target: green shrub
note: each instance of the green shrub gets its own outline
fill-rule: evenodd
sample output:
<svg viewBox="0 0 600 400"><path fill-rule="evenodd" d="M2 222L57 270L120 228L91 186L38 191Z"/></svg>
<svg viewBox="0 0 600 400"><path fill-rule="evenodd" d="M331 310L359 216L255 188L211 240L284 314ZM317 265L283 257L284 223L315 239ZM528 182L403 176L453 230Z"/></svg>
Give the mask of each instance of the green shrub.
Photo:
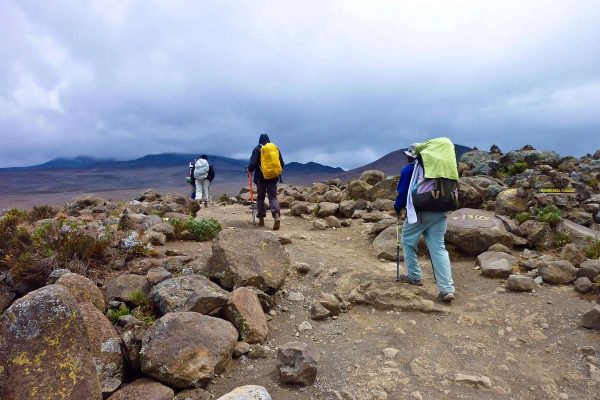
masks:
<svg viewBox="0 0 600 400"><path fill-rule="evenodd" d="M531 214L528 212L521 212L516 214L515 219L520 223L522 223L531 219Z"/></svg>
<svg viewBox="0 0 600 400"><path fill-rule="evenodd" d="M188 228L189 232L195 236L197 240L206 241L214 239L217 235L222 229L220 222L212 218L202 218L200 219L190 219L188 222Z"/></svg>
<svg viewBox="0 0 600 400"><path fill-rule="evenodd" d="M507 168L507 170L508 174L512 176L517 175L523 173L527 168L528 170L528 164L523 162L517 162L512 164Z"/></svg>
<svg viewBox="0 0 600 400"><path fill-rule="evenodd" d="M224 193L219 197L218 201L221 203L225 203L229 201L229 196L225 193Z"/></svg>
<svg viewBox="0 0 600 400"><path fill-rule="evenodd" d="M82 232L80 227L75 223L68 221L61 221L58 223L52 223L46 224L35 230L32 237L34 249L40 254L48 255L57 253L62 261L67 261L75 258L85 261L95 258L101 258L110 244L110 233L100 237L95 237Z"/></svg>
<svg viewBox="0 0 600 400"><path fill-rule="evenodd" d="M148 307L150 303L149 304L149 300L147 296L142 290L138 288L130 295L129 300L131 303L137 307Z"/></svg>
<svg viewBox="0 0 600 400"><path fill-rule="evenodd" d="M38 221L44 219L49 219L53 218L58 214L58 210L50 206L46 205L40 206L34 206L32 210L29 212L28 217L29 221L33 222Z"/></svg>
<svg viewBox="0 0 600 400"><path fill-rule="evenodd" d="M503 167L496 171L496 178L503 180L509 176L508 170L504 167Z"/></svg>
<svg viewBox="0 0 600 400"><path fill-rule="evenodd" d="M561 213L559 209L554 205L547 205L543 207L536 207L534 210L535 217L537 221L542 222L546 222L552 224L557 224L561 219Z"/></svg>
<svg viewBox="0 0 600 400"><path fill-rule="evenodd" d="M591 239L590 237L589 243L584 249L585 254L587 258L594 259L599 259L600 257L600 239Z"/></svg>
<svg viewBox="0 0 600 400"><path fill-rule="evenodd" d="M106 314L110 321L114 324L116 324L121 316L128 315L132 314L128 307L120 307L120 308L108 310L107 314Z"/></svg>
<svg viewBox="0 0 600 400"><path fill-rule="evenodd" d="M177 237L178 238L182 232L188 229L188 226L189 220L183 220L176 218L172 218L168 220L168 223L173 226L176 238Z"/></svg>
<svg viewBox="0 0 600 400"><path fill-rule="evenodd" d="M156 320L156 316L152 313L150 308L148 307L138 307L134 309L133 309L131 313L131 315L148 325L150 325L154 324Z"/></svg>
<svg viewBox="0 0 600 400"><path fill-rule="evenodd" d="M558 232L555 237L555 238L554 242L556 247L562 247L566 245L571 242L571 237L570 233L566 232Z"/></svg>

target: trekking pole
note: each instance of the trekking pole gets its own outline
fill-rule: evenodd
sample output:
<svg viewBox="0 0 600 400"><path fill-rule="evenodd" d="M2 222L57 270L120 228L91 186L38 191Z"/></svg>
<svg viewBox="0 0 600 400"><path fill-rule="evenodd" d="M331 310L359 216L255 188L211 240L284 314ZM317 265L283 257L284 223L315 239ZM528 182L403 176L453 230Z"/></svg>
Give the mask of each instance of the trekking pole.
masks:
<svg viewBox="0 0 600 400"><path fill-rule="evenodd" d="M434 276L434 280L436 283L437 285L437 279L434 266L431 255L428 250L428 255L431 263L433 275Z"/></svg>
<svg viewBox="0 0 600 400"><path fill-rule="evenodd" d="M254 197L253 190L252 175L250 171L248 171L249 188L251 205L252 217L252 222L253 228L255 225L255 216Z"/></svg>
<svg viewBox="0 0 600 400"><path fill-rule="evenodd" d="M397 230L396 252L397 264L396 273L397 271L396 278L396 282L400 282L400 216L398 213L397 217L396 232Z"/></svg>

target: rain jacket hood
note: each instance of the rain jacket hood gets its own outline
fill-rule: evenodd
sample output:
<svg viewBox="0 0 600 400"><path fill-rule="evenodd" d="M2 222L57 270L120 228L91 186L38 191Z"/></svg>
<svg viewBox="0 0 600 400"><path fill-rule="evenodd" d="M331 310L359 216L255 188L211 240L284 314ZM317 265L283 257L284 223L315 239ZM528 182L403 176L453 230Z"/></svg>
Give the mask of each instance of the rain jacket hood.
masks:
<svg viewBox="0 0 600 400"><path fill-rule="evenodd" d="M259 143L260 145L264 145L268 143L270 143L270 139L268 135L266 134L261 134L259 138Z"/></svg>

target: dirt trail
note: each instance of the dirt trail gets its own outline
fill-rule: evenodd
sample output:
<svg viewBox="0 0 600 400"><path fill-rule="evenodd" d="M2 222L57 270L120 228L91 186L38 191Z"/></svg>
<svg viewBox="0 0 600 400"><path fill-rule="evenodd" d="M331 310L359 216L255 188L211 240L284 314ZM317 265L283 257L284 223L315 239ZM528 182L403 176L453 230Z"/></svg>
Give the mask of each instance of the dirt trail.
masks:
<svg viewBox="0 0 600 400"><path fill-rule="evenodd" d="M334 292L337 279L356 272L385 273L394 281L396 264L377 260L367 235L368 225L354 220L352 227L323 231L312 231L312 222L284 214L280 235L288 235L293 241L286 246L293 263L308 263L311 271L303 276L292 270L285 286L287 292L301 292L306 301L290 301L282 296L277 296L276 314L269 323L268 357L256 360L238 359L230 370L207 388L219 396L240 385L258 384L266 387L274 399L351 399L343 391L362 399L600 399L600 373L594 371L598 359L586 359L585 348L591 346L600 352L600 335L579 326L580 315L589 309L591 298L582 298L569 286L541 286L532 294L504 292L501 281L484 278L474 267L473 259L452 262L458 299L441 314L374 309L368 306L355 306L335 320L310 321L308 308L319 292ZM314 386L303 388L280 385L275 374L276 347L293 340L309 341L320 353L318 380ZM251 217L246 208L241 206L203 208L199 214L218 218L225 227L251 228ZM167 245L206 260L209 255L207 246L178 242ZM492 387L454 381L455 374L488 376ZM433 299L436 291L428 261L423 260L426 290ZM297 325L308 320L314 329L297 335ZM398 349L395 358L385 358L381 350L386 348Z"/></svg>

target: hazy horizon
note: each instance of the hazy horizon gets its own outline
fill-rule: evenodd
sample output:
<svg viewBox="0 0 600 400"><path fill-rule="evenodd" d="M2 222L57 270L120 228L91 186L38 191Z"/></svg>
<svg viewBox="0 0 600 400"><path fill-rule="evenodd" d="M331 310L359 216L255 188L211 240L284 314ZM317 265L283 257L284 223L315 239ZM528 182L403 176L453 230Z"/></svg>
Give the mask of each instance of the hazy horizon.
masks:
<svg viewBox="0 0 600 400"><path fill-rule="evenodd" d="M154 0L150 1L71 0L39 2L28 0L3 0L0 4L0 167L30 166L61 157L87 156L127 160L158 153L206 153L246 160L261 133L268 133L289 161L313 162L350 169L373 161L392 151L432 137L448 136L457 144L487 150L494 143L506 151L528 144L564 155L582 156L600 147L600 2L591 0L523 1L322 1L290 2Z"/></svg>

